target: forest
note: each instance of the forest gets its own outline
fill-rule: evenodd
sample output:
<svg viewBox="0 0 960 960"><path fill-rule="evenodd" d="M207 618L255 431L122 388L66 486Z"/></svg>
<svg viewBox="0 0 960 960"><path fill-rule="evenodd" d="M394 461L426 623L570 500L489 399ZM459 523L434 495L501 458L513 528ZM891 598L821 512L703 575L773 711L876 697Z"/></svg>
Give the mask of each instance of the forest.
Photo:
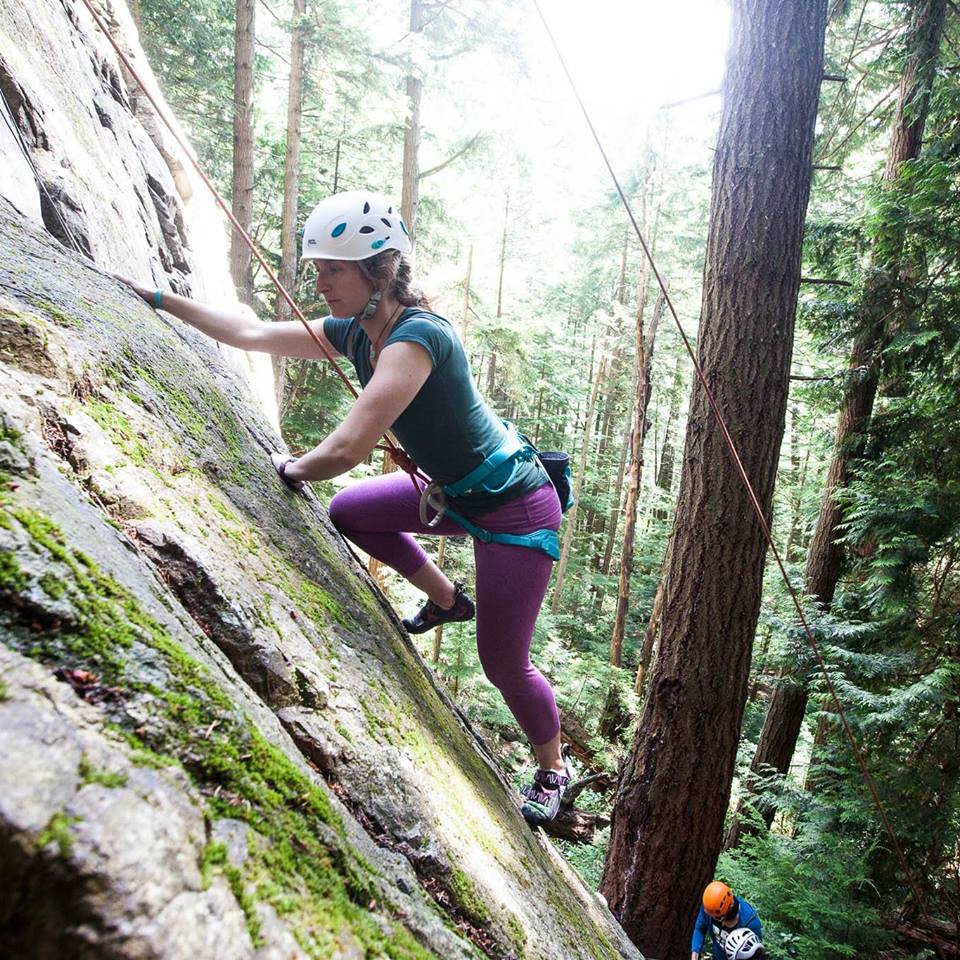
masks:
<svg viewBox="0 0 960 960"><path fill-rule="evenodd" d="M299 264L297 232L314 203L333 192L368 187L396 198L415 241L416 268L437 312L455 322L485 399L541 447L571 453L575 502L561 529L562 551L537 625L533 658L554 685L579 781L552 833L565 857L606 900L634 943L649 957L685 957L701 889L717 876L758 909L770 958L960 957L960 216L960 10L954 0L710 0L655 4L543 4L558 50L528 0L130 0L152 69L204 167L308 318L325 315L310 269ZM519 786L532 763L513 717L483 675L469 623L419 637L421 653ZM352 399L324 362L290 360L274 363L283 434L292 452L311 449L344 417ZM291 311L235 233L230 270L240 297L263 319L288 319ZM423 542L450 576L471 583L473 555L466 537ZM398 611L417 603L404 580L371 560L372 572ZM564 57L625 195L620 199L556 54ZM393 468L377 454L352 473L365 477ZM317 484L325 501L351 478Z"/></svg>

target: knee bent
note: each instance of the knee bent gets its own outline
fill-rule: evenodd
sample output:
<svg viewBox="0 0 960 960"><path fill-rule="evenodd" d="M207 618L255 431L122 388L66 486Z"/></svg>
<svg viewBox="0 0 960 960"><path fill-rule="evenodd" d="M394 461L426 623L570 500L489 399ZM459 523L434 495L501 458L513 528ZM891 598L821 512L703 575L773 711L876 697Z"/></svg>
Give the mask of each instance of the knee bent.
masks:
<svg viewBox="0 0 960 960"><path fill-rule="evenodd" d="M340 490L332 499L328 508L328 514L333 525L341 532L350 527L349 519L352 511L351 510L350 498L347 490Z"/></svg>

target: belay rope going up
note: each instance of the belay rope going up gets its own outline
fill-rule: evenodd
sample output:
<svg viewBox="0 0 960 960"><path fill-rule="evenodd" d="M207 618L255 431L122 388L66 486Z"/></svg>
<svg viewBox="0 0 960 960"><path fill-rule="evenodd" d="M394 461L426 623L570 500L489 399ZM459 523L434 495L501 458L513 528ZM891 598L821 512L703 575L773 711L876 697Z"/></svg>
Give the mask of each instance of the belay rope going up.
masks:
<svg viewBox="0 0 960 960"><path fill-rule="evenodd" d="M855 758L893 848L927 924L932 927L925 900L909 867L851 728L822 654L800 604L797 594L774 542L757 497L729 431L693 349L680 321L661 275L579 93L556 41L537 0L531 0L555 51L581 109L683 342L757 517L769 547L777 563L809 643L815 655ZM352 384L330 355L272 269L242 227L146 86L89 0L82 1L96 24L149 101L219 205L298 319L354 397L358 394ZM387 451L398 465L408 473L426 503L431 497L442 506L435 486L429 495L419 486L418 477L430 488L428 479L420 474L414 462L390 436L378 448ZM447 507L446 514L463 526L461 519ZM934 949L942 960L944 954L935 940ZM570 505L561 494L561 506Z"/></svg>
<svg viewBox="0 0 960 960"><path fill-rule="evenodd" d="M863 779L870 793L886 833L890 838L897 859L929 928L933 928L925 899L909 866L866 764L862 751L850 725L819 646L813 634L771 533L760 504L725 421L692 346L682 326L666 286L578 90L557 42L537 0L531 0L547 34L608 171L672 317L721 432L770 549L776 561L808 641L813 651ZM945 960L938 942L934 939L933 946L940 960Z"/></svg>

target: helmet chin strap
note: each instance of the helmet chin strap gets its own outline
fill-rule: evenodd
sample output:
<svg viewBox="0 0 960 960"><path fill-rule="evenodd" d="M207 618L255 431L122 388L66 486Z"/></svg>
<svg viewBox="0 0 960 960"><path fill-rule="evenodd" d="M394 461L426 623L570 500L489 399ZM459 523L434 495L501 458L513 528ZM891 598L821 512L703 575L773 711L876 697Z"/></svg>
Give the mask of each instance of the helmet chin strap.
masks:
<svg viewBox="0 0 960 960"><path fill-rule="evenodd" d="M375 289L371 295L366 305L360 313L357 318L359 322L364 322L368 320L373 316L381 301L383 293L380 289Z"/></svg>

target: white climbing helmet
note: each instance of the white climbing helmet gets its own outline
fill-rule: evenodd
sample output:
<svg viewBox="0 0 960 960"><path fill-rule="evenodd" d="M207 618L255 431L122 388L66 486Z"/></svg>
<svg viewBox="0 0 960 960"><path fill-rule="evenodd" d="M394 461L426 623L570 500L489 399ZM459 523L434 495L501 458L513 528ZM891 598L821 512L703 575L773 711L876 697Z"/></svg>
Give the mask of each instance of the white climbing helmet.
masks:
<svg viewBox="0 0 960 960"><path fill-rule="evenodd" d="M385 250L395 249L408 254L412 249L406 226L399 213L385 196L366 190L356 190L333 195L320 202L309 215L303 231L302 259L329 259L353 261L364 260Z"/></svg>
<svg viewBox="0 0 960 960"><path fill-rule="evenodd" d="M724 943L724 949L728 960L751 960L762 948L762 944L754 932L747 928L737 928L728 934Z"/></svg>

